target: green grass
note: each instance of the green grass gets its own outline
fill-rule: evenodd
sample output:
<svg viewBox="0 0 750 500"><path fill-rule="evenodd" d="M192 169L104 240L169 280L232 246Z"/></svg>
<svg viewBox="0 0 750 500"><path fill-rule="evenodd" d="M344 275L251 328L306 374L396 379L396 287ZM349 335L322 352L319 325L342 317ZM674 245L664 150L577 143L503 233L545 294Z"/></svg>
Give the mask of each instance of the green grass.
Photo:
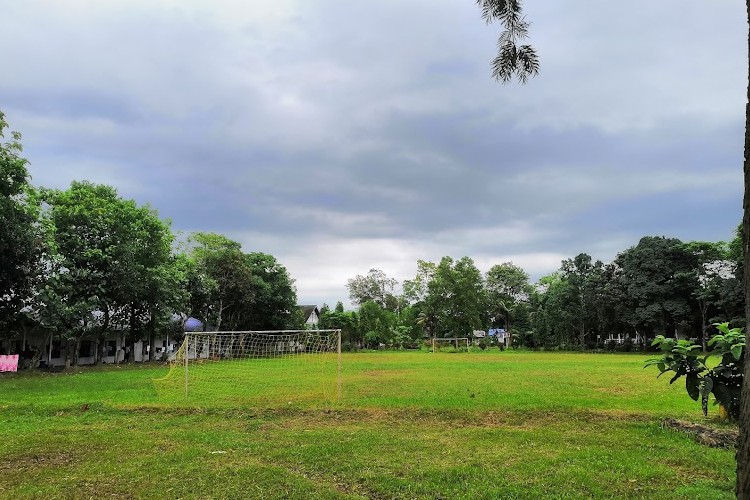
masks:
<svg viewBox="0 0 750 500"><path fill-rule="evenodd" d="M333 403L335 365L314 366L266 361L248 366L222 364L223 379L191 371L191 391L187 400L180 394L179 371L172 374L174 385L155 385L152 380L167 375L166 367L146 366L77 369L68 374L22 374L0 376L0 498L208 498L588 498L592 497L733 498L734 451L705 448L684 435L660 428L659 420L665 416L701 421L700 406L685 395L684 387L655 379L656 369L642 370L644 355L491 352L436 354L421 352L344 354L342 401ZM245 382L229 377L242 370Z"/></svg>

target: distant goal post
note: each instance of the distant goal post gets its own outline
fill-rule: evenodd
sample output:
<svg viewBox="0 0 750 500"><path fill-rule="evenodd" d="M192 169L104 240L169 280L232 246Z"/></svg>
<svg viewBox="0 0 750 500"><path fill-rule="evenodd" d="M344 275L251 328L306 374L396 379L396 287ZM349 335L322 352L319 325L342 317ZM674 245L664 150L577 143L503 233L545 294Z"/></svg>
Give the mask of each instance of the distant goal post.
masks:
<svg viewBox="0 0 750 500"><path fill-rule="evenodd" d="M445 346L454 347L457 352L460 348L465 348L468 353L469 351L470 341L468 337L446 337L448 338L432 337L432 353L434 353L442 347L440 346Z"/></svg>
<svg viewBox="0 0 750 500"><path fill-rule="evenodd" d="M272 404L304 399L312 401L340 401L342 394L341 330L277 330L273 331L241 331L185 332L183 342L170 361L169 374L155 382L160 393L170 396L182 395L181 399L204 400L223 400L228 403L265 403Z"/></svg>

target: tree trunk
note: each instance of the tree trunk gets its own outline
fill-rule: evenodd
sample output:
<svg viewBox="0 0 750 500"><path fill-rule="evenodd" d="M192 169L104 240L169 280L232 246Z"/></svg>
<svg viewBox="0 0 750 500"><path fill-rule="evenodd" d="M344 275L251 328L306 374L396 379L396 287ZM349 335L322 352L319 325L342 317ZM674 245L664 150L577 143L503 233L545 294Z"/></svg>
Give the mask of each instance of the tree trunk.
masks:
<svg viewBox="0 0 750 500"><path fill-rule="evenodd" d="M150 327L148 344L149 346L148 357L148 361L155 361L155 347L156 335L154 327Z"/></svg>
<svg viewBox="0 0 750 500"><path fill-rule="evenodd" d="M104 338L102 334L96 338L94 348L94 364L95 366L101 363L102 359L102 350L104 343Z"/></svg>
<svg viewBox="0 0 750 500"><path fill-rule="evenodd" d="M707 303L700 305L702 322L701 325L702 329L701 330L701 341L702 349L705 353L707 350L707 328L706 321L707 307Z"/></svg>
<svg viewBox="0 0 750 500"><path fill-rule="evenodd" d="M73 362L73 366L77 366L79 365L80 345L81 341L81 337L76 337L74 344Z"/></svg>
<svg viewBox="0 0 750 500"><path fill-rule="evenodd" d="M71 364L70 366L71 361L70 356L70 339L66 337L65 342L65 356L64 369L66 370L70 369Z"/></svg>
<svg viewBox="0 0 750 500"><path fill-rule="evenodd" d="M127 358L127 363L131 363L135 361L135 356L136 330L140 330L136 327L137 323L136 312L136 304L132 303L130 307L129 332L126 337L125 346L129 345L129 353L126 348Z"/></svg>
<svg viewBox="0 0 750 500"><path fill-rule="evenodd" d="M219 304L218 310L218 314L216 328L217 331L221 331L221 327L223 310L223 299L220 299Z"/></svg>
<svg viewBox="0 0 750 500"><path fill-rule="evenodd" d="M109 306L104 306L104 321L102 325L98 336L96 340L95 351L94 365L98 365L102 361L103 353L102 352L106 342L106 332L108 331L110 322L110 311Z"/></svg>
<svg viewBox="0 0 750 500"><path fill-rule="evenodd" d="M582 321L581 325L580 342L580 347L581 351L585 351L585 336L586 332L585 327L585 321Z"/></svg>
<svg viewBox="0 0 750 500"><path fill-rule="evenodd" d="M745 361L743 381L740 399L740 419L739 423L740 431L736 455L737 469L736 496L741 500L750 500L750 362ZM743 249L745 300L746 334L746 352L750 344L750 302L748 298L750 294L750 63L748 69L748 86L746 108L746 119L744 157L744 193L743 208L744 212L743 221ZM748 54L750 62L750 0L746 0L748 27Z"/></svg>
<svg viewBox="0 0 750 500"><path fill-rule="evenodd" d="M511 328L511 322L510 315L507 315L505 319L506 334L508 345L506 346L510 349L513 348L513 336Z"/></svg>

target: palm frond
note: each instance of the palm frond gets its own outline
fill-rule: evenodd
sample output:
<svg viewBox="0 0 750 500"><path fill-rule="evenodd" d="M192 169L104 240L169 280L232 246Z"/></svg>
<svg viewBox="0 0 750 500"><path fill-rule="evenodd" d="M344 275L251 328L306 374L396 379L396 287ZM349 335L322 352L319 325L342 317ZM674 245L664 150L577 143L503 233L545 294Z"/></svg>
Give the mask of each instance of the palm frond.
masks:
<svg viewBox="0 0 750 500"><path fill-rule="evenodd" d="M532 45L518 45L519 41L529 37L529 24L522 15L521 0L477 0L476 2L482 12L482 17L488 24L496 20L503 24L504 29L498 40L498 54L492 62L492 76L503 83L509 82L515 75L521 83L526 83L529 77L537 76L539 69L539 59Z"/></svg>

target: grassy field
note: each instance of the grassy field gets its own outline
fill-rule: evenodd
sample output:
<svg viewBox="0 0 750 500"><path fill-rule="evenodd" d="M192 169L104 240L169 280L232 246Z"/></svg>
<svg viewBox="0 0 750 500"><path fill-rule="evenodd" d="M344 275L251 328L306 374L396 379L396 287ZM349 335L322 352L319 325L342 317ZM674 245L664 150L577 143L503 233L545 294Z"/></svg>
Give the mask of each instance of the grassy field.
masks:
<svg viewBox="0 0 750 500"><path fill-rule="evenodd" d="M656 369L642 370L645 355L506 352L493 351L464 354L413 352L344 354L342 401L330 401L335 389L332 367L311 369L299 363L276 370L269 362L255 364L244 383L194 374L195 390L188 398L178 397L179 383L169 391L152 381L167 374L164 366L105 367L74 370L66 374L2 374L0 384L0 498L489 498L581 498L586 497L733 498L734 452L700 446L684 435L660 428L663 416L702 421L699 405L686 397L684 388L655 378Z"/></svg>

